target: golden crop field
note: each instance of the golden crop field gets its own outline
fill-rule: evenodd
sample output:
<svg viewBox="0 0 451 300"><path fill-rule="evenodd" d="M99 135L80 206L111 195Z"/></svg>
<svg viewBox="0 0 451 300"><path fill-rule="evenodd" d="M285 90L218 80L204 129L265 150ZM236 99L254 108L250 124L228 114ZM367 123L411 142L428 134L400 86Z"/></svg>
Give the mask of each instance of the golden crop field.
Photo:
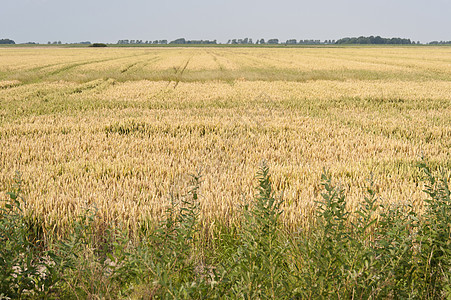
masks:
<svg viewBox="0 0 451 300"><path fill-rule="evenodd" d="M418 181L417 161L422 154L435 166L451 167L451 47L327 47L322 48L87 48L0 48L0 191L7 191L16 170L22 174L28 211L44 223L48 231L60 231L87 206L95 206L100 216L107 221L126 224L133 229L148 225L147 220L157 220L167 205L170 193L186 192L191 174L201 169L203 177L200 193L203 224L208 227L216 222L235 223L241 201L254 195L255 175L261 161L267 160L274 185L285 201L283 220L288 225L299 224L311 217L321 191L320 179L324 168L345 188L351 210L363 199L369 176L373 176L376 188L383 203L409 203L420 212L423 196Z"/></svg>

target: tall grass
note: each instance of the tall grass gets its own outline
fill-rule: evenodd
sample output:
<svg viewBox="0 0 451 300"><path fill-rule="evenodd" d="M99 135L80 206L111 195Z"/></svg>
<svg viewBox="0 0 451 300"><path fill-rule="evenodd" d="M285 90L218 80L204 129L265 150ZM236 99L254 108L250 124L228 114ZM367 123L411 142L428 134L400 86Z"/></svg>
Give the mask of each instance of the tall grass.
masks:
<svg viewBox="0 0 451 300"><path fill-rule="evenodd" d="M132 238L128 232L120 226L107 224L99 227L96 209L89 209L73 222L71 235L61 240L39 240L30 230L32 220L23 213L22 208L25 203L21 193L21 181L18 177L0 214L0 298L81 298L210 299L224 298L265 299L406 299L443 299L451 296L450 190L445 169L435 173L422 161L419 166L423 175L426 211L418 216L409 205L382 206L371 181L366 188L367 192L358 210L354 213L347 210L345 193L325 171L322 177L322 200L317 203L316 216L309 226L300 228L295 232L285 230L280 221L282 199L275 196L268 167L264 163L257 174L256 196L242 205L240 226L233 228L222 227L215 239L205 242L199 218L199 191L201 175L192 176L192 185L185 195L174 195L162 221L152 230L147 230Z"/></svg>

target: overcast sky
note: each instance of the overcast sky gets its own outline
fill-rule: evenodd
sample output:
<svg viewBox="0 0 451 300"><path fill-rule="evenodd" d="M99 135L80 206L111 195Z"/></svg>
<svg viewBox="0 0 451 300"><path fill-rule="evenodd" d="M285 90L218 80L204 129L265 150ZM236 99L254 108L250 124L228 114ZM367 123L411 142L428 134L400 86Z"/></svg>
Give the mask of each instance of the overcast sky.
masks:
<svg viewBox="0 0 451 300"><path fill-rule="evenodd" d="M181 37L189 39L216 39L221 42L236 38L278 38L282 41L289 39L336 39L348 36L359 36L380 35L384 37L401 37L410 38L415 41L428 42L434 40L451 40L451 0L306 0L169 0L164 1L144 0L0 0L0 38L10 38L19 43L33 41L43 43L48 41L77 42L83 41L100 42L116 42L120 39L137 39L144 40L166 39L171 40Z"/></svg>

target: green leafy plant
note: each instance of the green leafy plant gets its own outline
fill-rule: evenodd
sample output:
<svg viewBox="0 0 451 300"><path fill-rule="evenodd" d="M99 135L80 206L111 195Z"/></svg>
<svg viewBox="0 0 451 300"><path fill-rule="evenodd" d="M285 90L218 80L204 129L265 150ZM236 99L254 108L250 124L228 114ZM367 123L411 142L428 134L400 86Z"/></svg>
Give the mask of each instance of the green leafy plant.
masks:
<svg viewBox="0 0 451 300"><path fill-rule="evenodd" d="M418 283L421 287L421 296L431 298L439 298L444 297L443 292L448 288L448 296L450 296L449 291L451 275L451 210L450 189L444 169L440 169L438 177L435 176L424 160L418 165L423 172L425 181L425 187L424 191L428 197L425 201L427 206L426 211L422 218L419 235L419 281Z"/></svg>
<svg viewBox="0 0 451 300"><path fill-rule="evenodd" d="M51 288L57 279L51 275L52 263L50 259L42 249L38 245L39 243L28 230L29 226L28 220L24 213L23 208L25 202L22 196L22 181L19 173L16 173L14 186L11 191L7 193L9 200L6 200L3 208L0 208L0 297L15 298L20 298L25 294L29 294L37 296L44 296L49 293Z"/></svg>
<svg viewBox="0 0 451 300"><path fill-rule="evenodd" d="M126 269L131 255L129 247L131 242L126 230L120 230L120 227L114 228L106 224L104 228L99 228L99 222L95 209L87 208L83 214L73 223L73 230L68 237L59 241L53 246L52 257L54 263L53 270L61 279L62 283L60 286L58 295L63 296L76 295L81 298L91 298L94 296L100 296L106 298L113 298L119 295L127 295L129 292L129 282L134 276L133 270Z"/></svg>
<svg viewBox="0 0 451 300"><path fill-rule="evenodd" d="M136 250L132 265L132 269L136 270L141 285L149 284L152 286L146 290L146 297L156 297L180 299L185 298L192 298L206 287L204 270L199 269L195 258L196 244L199 228L199 191L201 180L201 174L192 175L192 186L187 195L183 196L171 194L170 205L166 211L165 217L154 232L143 237Z"/></svg>
<svg viewBox="0 0 451 300"><path fill-rule="evenodd" d="M105 223L97 215L97 210L89 208L73 222L71 231L65 238L48 240L42 239L41 226L29 212L25 215L20 176L16 176L14 185L0 211L0 298L108 298L199 299L242 298L247 299L323 299L327 298L366 299L439 299L450 297L451 251L450 227L451 221L449 177L442 169L437 175L423 162L419 165L425 175L426 211L418 216L409 204L380 205L372 179L366 189L366 195L355 212L347 211L345 191L332 183L332 178L326 171L322 176L323 191L317 205L316 220L296 233L286 231L281 221L283 201L275 196L268 167L264 162L257 173L258 182L255 198L242 204L242 221L237 228L220 227L209 241L205 241L199 220L200 174L193 175L192 186L185 195L172 194L164 217L153 229L130 234L126 227Z"/></svg>
<svg viewBox="0 0 451 300"><path fill-rule="evenodd" d="M287 249L283 239L285 235L281 228L280 220L282 200L276 199L271 184L268 166L264 161L257 175L258 184L257 194L253 203L244 205L243 208L243 224L239 234L240 241L229 265L228 281L235 297L248 299L263 298L269 298L274 299L282 297L288 292L287 285L288 267L285 261L285 256Z"/></svg>
<svg viewBox="0 0 451 300"><path fill-rule="evenodd" d="M344 192L341 188L333 186L331 180L331 176L324 172L322 176L322 185L325 191L321 194L322 200L318 202L316 224L313 224L309 231L301 234L297 238L295 266L298 271L296 275L297 281L297 285L295 291L297 297L304 298L328 298L339 293L344 293L347 272L351 271L348 264L350 259L351 236L348 226L348 219L349 213L346 209L346 204Z"/></svg>

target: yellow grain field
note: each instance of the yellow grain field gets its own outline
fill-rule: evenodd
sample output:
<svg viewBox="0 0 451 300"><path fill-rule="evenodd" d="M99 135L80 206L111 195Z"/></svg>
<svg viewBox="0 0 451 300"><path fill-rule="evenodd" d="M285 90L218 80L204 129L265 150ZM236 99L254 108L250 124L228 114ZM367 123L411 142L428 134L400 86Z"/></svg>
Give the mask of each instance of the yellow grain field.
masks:
<svg viewBox="0 0 451 300"><path fill-rule="evenodd" d="M44 223L48 231L60 231L87 206L95 206L103 219L137 229L158 218L166 207L170 192L186 192L190 174L200 169L203 174L200 199L204 226L213 226L214 222L234 223L242 201L254 193L255 175L261 160L267 160L274 185L285 200L283 221L288 225L301 224L310 217L320 196L320 175L326 168L346 190L349 206L352 210L362 198L370 175L384 203L408 203L420 211L422 196L416 164L422 154L434 165L451 167L451 47L346 47L334 48L134 48L78 49L0 48L0 190L7 191L16 170L22 173L28 210Z"/></svg>

